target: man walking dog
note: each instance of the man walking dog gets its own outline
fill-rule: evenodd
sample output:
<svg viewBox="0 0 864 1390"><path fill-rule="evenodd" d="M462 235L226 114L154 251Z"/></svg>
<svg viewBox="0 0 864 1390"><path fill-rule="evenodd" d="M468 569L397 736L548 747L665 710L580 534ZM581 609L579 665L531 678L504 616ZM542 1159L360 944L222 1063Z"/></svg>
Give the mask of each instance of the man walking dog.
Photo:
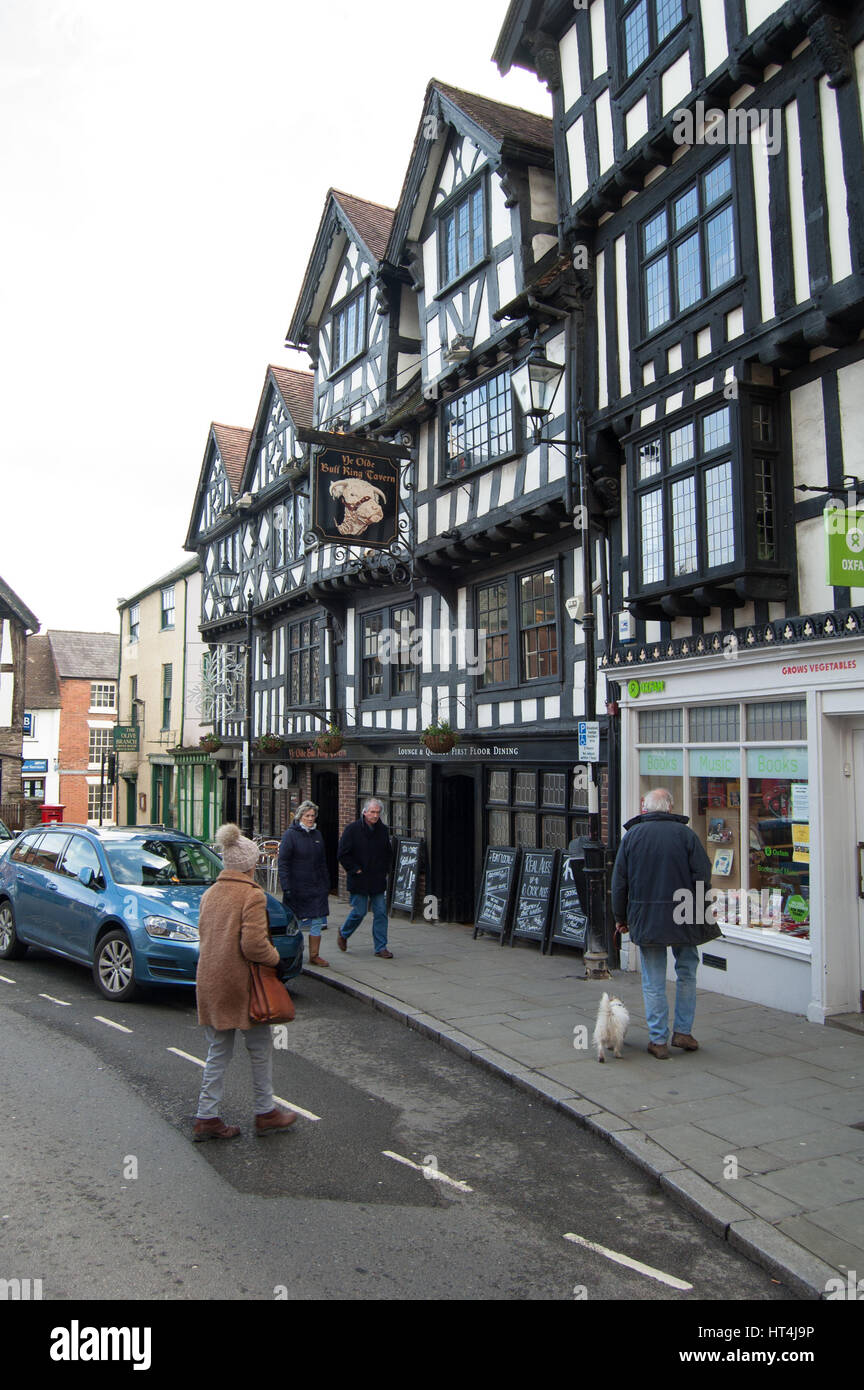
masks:
<svg viewBox="0 0 864 1390"><path fill-rule="evenodd" d="M666 993L667 948L672 946L677 979L672 1047L694 1052L700 1046L692 1034L696 1003L696 977L699 958L697 947L722 935L718 927L697 911L711 885L711 865L707 853L684 816L671 814L673 800L669 791L661 787L645 795L643 813L629 820L615 863L612 881L612 905L618 929L629 931L631 941L640 947L643 996L650 1039L647 1051L660 1060L668 1060L668 1007Z"/></svg>

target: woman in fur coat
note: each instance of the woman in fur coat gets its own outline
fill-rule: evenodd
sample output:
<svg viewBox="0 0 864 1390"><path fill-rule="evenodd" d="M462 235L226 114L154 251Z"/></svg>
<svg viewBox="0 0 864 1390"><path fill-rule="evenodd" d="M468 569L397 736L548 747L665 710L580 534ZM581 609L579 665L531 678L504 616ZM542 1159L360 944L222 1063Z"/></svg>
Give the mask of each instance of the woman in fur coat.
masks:
<svg viewBox="0 0 864 1390"><path fill-rule="evenodd" d="M200 945L196 984L199 1023L204 1026L209 1047L194 1127L194 1140L231 1139L240 1135L239 1127L226 1125L220 1117L225 1074L233 1053L235 1030L242 1030L252 1066L256 1115L255 1126L258 1136L283 1131L297 1120L296 1114L275 1107L272 1086L272 1035L269 1025L252 1025L249 1015L250 961L276 966L280 958L269 936L265 893L253 879L260 851L252 841L244 837L236 825L226 824L217 831L216 841L221 850L224 867L217 879L202 897L199 918Z"/></svg>

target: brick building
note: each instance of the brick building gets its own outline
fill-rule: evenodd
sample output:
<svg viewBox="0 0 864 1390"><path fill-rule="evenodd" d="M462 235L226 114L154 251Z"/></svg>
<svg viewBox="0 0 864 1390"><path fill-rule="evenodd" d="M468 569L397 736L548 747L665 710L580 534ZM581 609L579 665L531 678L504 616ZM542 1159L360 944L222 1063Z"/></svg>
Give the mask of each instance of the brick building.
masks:
<svg viewBox="0 0 864 1390"><path fill-rule="evenodd" d="M21 773L26 674L26 641L28 633L38 631L39 621L4 581L0 578L0 805L4 806L4 819L18 824L19 815L11 813L22 798ZM19 814L24 813L21 805Z"/></svg>
<svg viewBox="0 0 864 1390"><path fill-rule="evenodd" d="M60 694L59 750L59 802L64 808L64 820L78 823L99 822L102 753L112 751L112 731L117 722L117 694L119 655L119 638L116 634L59 631L48 632ZM101 818L105 824L115 821L114 790L106 781Z"/></svg>

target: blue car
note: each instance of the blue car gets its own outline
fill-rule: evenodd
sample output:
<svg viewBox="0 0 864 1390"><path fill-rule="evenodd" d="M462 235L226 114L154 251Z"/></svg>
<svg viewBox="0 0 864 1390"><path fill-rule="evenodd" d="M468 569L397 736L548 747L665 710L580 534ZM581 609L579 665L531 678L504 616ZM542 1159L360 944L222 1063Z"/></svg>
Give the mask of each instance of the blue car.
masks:
<svg viewBox="0 0 864 1390"><path fill-rule="evenodd" d="M198 914L202 895L222 870L222 860L200 841L164 827L106 828L57 824L23 832L0 862L0 959L21 958L30 945L90 966L96 985L106 998L122 1003L137 996L142 987L169 984L194 986L198 955ZM281 979L286 980L301 971L303 949L302 933L289 931L286 910L275 897L266 895L270 930L282 960Z"/></svg>

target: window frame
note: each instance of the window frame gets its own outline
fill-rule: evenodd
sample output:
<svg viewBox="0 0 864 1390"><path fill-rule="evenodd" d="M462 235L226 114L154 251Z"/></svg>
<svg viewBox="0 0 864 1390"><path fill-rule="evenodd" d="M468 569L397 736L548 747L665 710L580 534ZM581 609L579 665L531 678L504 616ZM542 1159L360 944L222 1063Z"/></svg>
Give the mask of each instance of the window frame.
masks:
<svg viewBox="0 0 864 1390"><path fill-rule="evenodd" d="M117 683L113 681L105 681L91 681L90 702L89 712L106 712L117 713ZM106 704L102 696L107 691L111 696L111 702Z"/></svg>
<svg viewBox="0 0 864 1390"><path fill-rule="evenodd" d="M686 591L704 583L722 583L732 576L751 571L775 573L784 566L782 514L784 492L781 463L784 447L781 401L769 392L746 389L729 401L719 393L642 429L628 441L628 496L630 504L630 591L633 598L643 601L669 593ZM709 565L708 503L705 491L709 473L727 461L730 467L731 517L734 550L731 559ZM674 574L672 486L691 476L698 480L695 490L695 568ZM646 582L643 567L648 553L643 540L643 499L658 491L662 498L662 577ZM701 448L704 421L725 408L729 414L729 441L712 449ZM668 440L692 423L695 446L692 457L673 465ZM754 468L758 457L769 464L770 508L760 512ZM661 445L658 470L640 479L641 449L659 439ZM757 440L753 426L755 409L768 409L771 426L771 440ZM773 555L761 554L760 531L773 530Z"/></svg>
<svg viewBox="0 0 864 1390"><path fill-rule="evenodd" d="M490 254L490 200L488 194L488 181L484 170L455 189L435 212L439 288L435 297L441 297L487 262ZM450 219L457 217L459 209L465 204L469 209L470 222L468 236L472 254L467 263L461 266L457 264L453 275L448 275L447 237L445 228ZM473 256L473 248L476 239L473 215L474 200L478 191L482 199L482 247L478 256Z"/></svg>
<svg viewBox="0 0 864 1390"><path fill-rule="evenodd" d="M322 674L323 660L322 645L323 625L320 616L298 619L287 624L285 636L286 646L286 672L285 676L287 701L291 708L311 708L322 703ZM300 660L300 672L298 680L299 696L298 701L294 701L292 691L293 665L294 657ZM309 698L304 700L303 677L303 653L308 654L307 670ZM318 656L317 689L313 689L313 667L312 654L317 646ZM310 639L308 645L302 642L303 628L306 624L310 624ZM299 629L301 642L296 648L292 647L292 633Z"/></svg>
<svg viewBox="0 0 864 1390"><path fill-rule="evenodd" d="M618 27L620 36L619 49L619 69L621 76L621 85L630 81L643 71L669 43L687 21L689 17L687 5L684 0L679 0L680 10L678 19L662 38L658 39L657 9L662 0L619 0ZM626 25L628 20L644 2L646 8L648 36L648 52L631 70L628 66L627 39Z"/></svg>
<svg viewBox="0 0 864 1390"><path fill-rule="evenodd" d="M368 342L368 280L364 279L361 284L350 291L339 301L331 307L330 315L331 337L331 356L329 378L335 378L366 353ZM337 350L340 340L340 326L353 307L362 301L359 323L360 333L360 346L343 358L338 357Z"/></svg>
<svg viewBox="0 0 864 1390"><path fill-rule="evenodd" d="M705 305L729 290L741 276L740 261L741 240L738 218L738 191L736 185L736 162L733 149L729 148L685 183L678 186L655 205L648 215L639 219L636 225L639 298L643 343L681 323L690 314L704 309ZM708 285L710 262L707 240L707 226L728 209L731 215L734 261L732 273L713 289ZM693 238L695 232L698 238L701 291L693 300L682 308L679 302L679 283L675 260L677 250ZM668 316L661 322L649 324L648 272L665 260L666 282ZM704 182L725 163L729 165L729 190L714 203L705 207ZM694 191L697 195L698 211L679 231L674 231L674 207ZM662 243L649 251L645 250L645 231L661 214L665 214L667 231Z"/></svg>
<svg viewBox="0 0 864 1390"><path fill-rule="evenodd" d="M439 484L453 483L467 474L473 474L520 455L523 450L523 435L520 411L515 406L511 367L500 367L471 382L468 386L444 400L440 404L438 414L439 448ZM449 422L447 416L448 412L475 392L480 391L499 378L507 378L506 390L507 410L509 417L509 447L478 462L470 462L463 468L450 468L451 460L469 456L473 452L467 448L460 454L450 455L447 440ZM489 401L487 396L486 432L487 442L491 442L494 436L492 425L493 417L488 412Z"/></svg>
<svg viewBox="0 0 864 1390"><path fill-rule="evenodd" d="M299 492L292 492L274 506L271 530L271 560L274 571L280 572L303 559L302 550L302 538L305 531L305 498ZM279 509L290 512L290 519L287 527L276 524L276 514ZM277 542L279 537L285 537L287 532L290 536L290 544L285 544L280 548Z"/></svg>
<svg viewBox="0 0 864 1390"><path fill-rule="evenodd" d="M161 714L162 718L161 731L170 731L171 704L173 693L173 663L163 663L160 687Z"/></svg>
<svg viewBox="0 0 864 1390"><path fill-rule="evenodd" d="M160 620L160 630L166 630L173 629L175 625L176 610L175 603L175 585L162 587L160 594L161 613Z"/></svg>
<svg viewBox="0 0 864 1390"><path fill-rule="evenodd" d="M367 621L379 617L383 620L379 632L397 630L395 615L410 610L413 616L412 635L408 640L409 653L413 642L413 634L421 630L416 599L412 597L402 601L394 602L386 607L371 608L357 614L357 644L359 684L357 694L358 704L378 705L382 704L404 706L415 704L420 694L420 665L411 660L381 663L376 656L367 656L365 638ZM367 663L375 660L381 669L381 691L367 694ZM411 690L399 690L396 673L406 669L412 673Z"/></svg>
<svg viewBox="0 0 864 1390"><path fill-rule="evenodd" d="M504 586L506 590L507 625L505 632L508 642L508 677L499 681L484 681L486 652L484 647L484 671L474 677L477 697L496 691L523 690L532 692L560 691L563 681L564 652L561 613L562 571L560 558L556 557L546 562L500 576L473 585L472 598L475 631L481 631L479 596L482 591ZM552 623L543 625L554 628L557 672L553 675L526 676L523 649L523 632L536 629L522 627L521 596L521 581L551 571L554 589L553 598L554 613ZM496 633L485 641L500 639L502 633ZM510 639L515 634L517 641L515 647Z"/></svg>
<svg viewBox="0 0 864 1390"><path fill-rule="evenodd" d="M129 614L129 639L130 643L138 642L140 633L140 602L130 605L128 612Z"/></svg>

